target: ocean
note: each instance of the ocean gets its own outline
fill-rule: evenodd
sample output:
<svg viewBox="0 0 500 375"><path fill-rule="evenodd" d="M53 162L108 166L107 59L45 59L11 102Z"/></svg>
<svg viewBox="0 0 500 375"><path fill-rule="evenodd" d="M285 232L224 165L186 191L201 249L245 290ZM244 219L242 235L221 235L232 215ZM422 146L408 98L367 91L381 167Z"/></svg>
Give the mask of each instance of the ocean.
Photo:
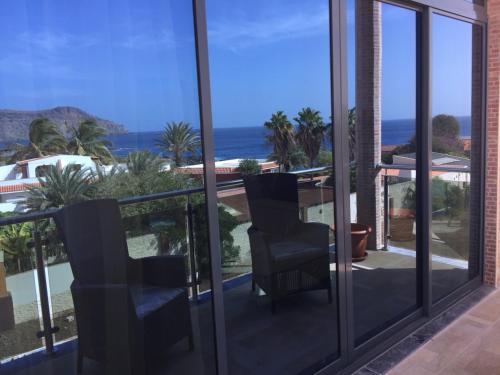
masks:
<svg viewBox="0 0 500 375"><path fill-rule="evenodd" d="M240 158L266 159L272 150L272 146L266 142L266 129L262 126L257 127L214 128L215 154L217 160L223 160ZM155 146L155 142L162 132L158 131L150 131L148 132L132 132L127 134L117 135L111 135L106 138L113 143L112 151L115 156L122 157L127 156L128 153L138 150L147 150L156 154L162 154L162 150ZM390 145L405 144L411 139L415 131L415 120L388 120L382 121L382 145ZM461 126L461 137L470 136L470 130L471 124L470 117L457 117ZM0 140L0 148L3 149L8 145ZM331 147L328 141L324 143L327 148Z"/></svg>
<svg viewBox="0 0 500 375"><path fill-rule="evenodd" d="M265 159L271 153L272 149L271 145L266 142L266 130L263 126L254 127L214 128L215 155L217 160L224 160L238 158L246 158ZM161 133L160 131L153 131L151 132L142 132L108 136L108 138L113 144L113 153L117 156L122 157L135 150L147 150L157 154L161 154L162 150L155 146L155 141ZM410 140L415 132L415 120L386 120L382 122L382 145L390 145L405 144ZM458 119L461 125L461 136L464 137L470 136L470 117L459 117ZM328 143L324 144L329 147Z"/></svg>

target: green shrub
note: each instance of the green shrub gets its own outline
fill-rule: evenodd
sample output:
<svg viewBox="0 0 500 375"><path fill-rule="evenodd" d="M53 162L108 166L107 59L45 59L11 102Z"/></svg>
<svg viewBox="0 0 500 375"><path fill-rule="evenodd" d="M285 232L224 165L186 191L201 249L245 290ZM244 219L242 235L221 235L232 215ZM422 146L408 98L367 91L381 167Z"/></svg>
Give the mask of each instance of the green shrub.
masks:
<svg viewBox="0 0 500 375"><path fill-rule="evenodd" d="M261 173L261 169L257 160L253 159L244 159L239 162L239 164L238 168L242 176L254 175L259 174Z"/></svg>

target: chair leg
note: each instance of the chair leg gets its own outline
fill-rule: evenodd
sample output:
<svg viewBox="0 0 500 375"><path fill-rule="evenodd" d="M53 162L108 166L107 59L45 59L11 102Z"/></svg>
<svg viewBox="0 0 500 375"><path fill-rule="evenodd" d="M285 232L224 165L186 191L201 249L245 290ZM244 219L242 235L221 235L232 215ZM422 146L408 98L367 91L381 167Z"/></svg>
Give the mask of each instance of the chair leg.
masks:
<svg viewBox="0 0 500 375"><path fill-rule="evenodd" d="M252 291L255 292L256 288L256 284L254 279L252 279Z"/></svg>
<svg viewBox="0 0 500 375"><path fill-rule="evenodd" d="M193 351L194 349L194 339L193 334L190 334L188 337L188 341L189 351Z"/></svg>
<svg viewBox="0 0 500 375"><path fill-rule="evenodd" d="M83 356L80 350L81 349L78 349L77 358L77 374L82 374L83 370Z"/></svg>

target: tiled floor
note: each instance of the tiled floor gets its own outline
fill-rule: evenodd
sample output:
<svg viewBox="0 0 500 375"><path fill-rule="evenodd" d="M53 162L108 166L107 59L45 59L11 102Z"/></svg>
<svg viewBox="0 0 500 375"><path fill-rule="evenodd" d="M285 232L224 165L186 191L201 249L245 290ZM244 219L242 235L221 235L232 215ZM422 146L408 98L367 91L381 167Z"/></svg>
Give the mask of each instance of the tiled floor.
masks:
<svg viewBox="0 0 500 375"><path fill-rule="evenodd" d="M468 311L399 364L387 374L394 375L431 374L444 374L463 375L467 374L480 375L487 375L500 374L500 289L490 294L485 299Z"/></svg>

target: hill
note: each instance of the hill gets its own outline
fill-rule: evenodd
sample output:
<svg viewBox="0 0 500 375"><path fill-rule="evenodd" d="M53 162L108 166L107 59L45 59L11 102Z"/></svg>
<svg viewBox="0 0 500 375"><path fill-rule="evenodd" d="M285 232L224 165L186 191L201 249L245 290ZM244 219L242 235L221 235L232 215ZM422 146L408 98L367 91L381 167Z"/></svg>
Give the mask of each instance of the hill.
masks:
<svg viewBox="0 0 500 375"><path fill-rule="evenodd" d="M29 125L35 118L46 118L57 125L62 134L68 135L71 129L77 126L83 119L93 119L101 126L107 130L109 134L123 134L127 133L126 128L122 125L117 124L109 120L102 119L92 115L78 108L72 107L57 107L52 109L32 111L10 110L0 110L0 142L10 142L20 140L24 140L28 138L28 133Z"/></svg>

